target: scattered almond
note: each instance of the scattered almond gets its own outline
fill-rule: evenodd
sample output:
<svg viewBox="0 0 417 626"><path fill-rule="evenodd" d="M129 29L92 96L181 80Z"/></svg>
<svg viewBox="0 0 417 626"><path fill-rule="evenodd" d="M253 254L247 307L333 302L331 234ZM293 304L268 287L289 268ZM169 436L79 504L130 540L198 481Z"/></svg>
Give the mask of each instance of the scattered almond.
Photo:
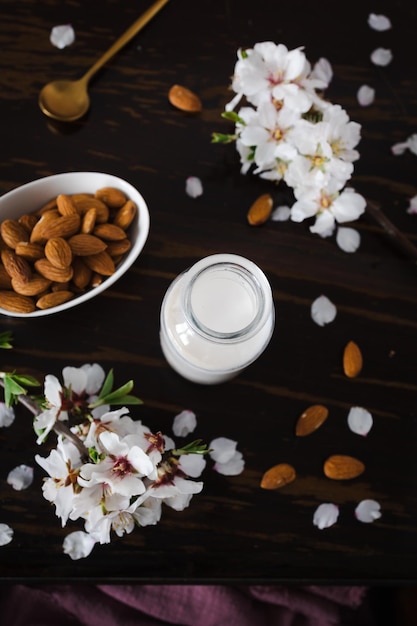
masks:
<svg viewBox="0 0 417 626"><path fill-rule="evenodd" d="M322 405L310 405L299 417L296 424L296 436L306 436L316 431L324 422L328 416L328 409Z"/></svg>
<svg viewBox="0 0 417 626"><path fill-rule="evenodd" d="M202 103L199 97L193 92L189 89L181 85L175 84L170 89L168 93L168 98L170 103L175 107L183 111L196 113L202 111Z"/></svg>
<svg viewBox="0 0 417 626"><path fill-rule="evenodd" d="M343 359L343 368L344 372L347 377L352 378L356 377L361 372L363 365L363 360L361 351L358 345L353 341L349 341L344 350Z"/></svg>
<svg viewBox="0 0 417 626"><path fill-rule="evenodd" d="M296 477L296 471L292 465L285 463L281 463L272 467L264 473L260 485L262 489L272 490L280 488L294 481Z"/></svg>
<svg viewBox="0 0 417 626"><path fill-rule="evenodd" d="M353 457L345 455L332 455L325 461L323 469L326 476L331 479L338 480L346 480L355 478L361 475L365 469L365 465L359 460Z"/></svg>
<svg viewBox="0 0 417 626"><path fill-rule="evenodd" d="M269 194L261 194L253 203L249 209L247 216L247 220L249 224L253 226L257 226L262 224L266 222L269 218L271 214L273 206L273 197Z"/></svg>

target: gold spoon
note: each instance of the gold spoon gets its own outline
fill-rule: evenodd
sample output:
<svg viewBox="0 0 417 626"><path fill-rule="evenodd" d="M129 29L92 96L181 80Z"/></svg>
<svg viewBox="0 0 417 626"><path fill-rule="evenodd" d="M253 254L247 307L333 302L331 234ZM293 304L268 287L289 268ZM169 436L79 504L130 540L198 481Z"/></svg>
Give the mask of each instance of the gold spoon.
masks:
<svg viewBox="0 0 417 626"><path fill-rule="evenodd" d="M44 86L39 95L39 105L43 113L49 117L59 121L70 122L79 119L88 111L90 104L88 92L88 84L93 75L138 33L169 0L158 0L137 19L125 32L96 62L80 79L74 81L68 80L59 80L53 81Z"/></svg>

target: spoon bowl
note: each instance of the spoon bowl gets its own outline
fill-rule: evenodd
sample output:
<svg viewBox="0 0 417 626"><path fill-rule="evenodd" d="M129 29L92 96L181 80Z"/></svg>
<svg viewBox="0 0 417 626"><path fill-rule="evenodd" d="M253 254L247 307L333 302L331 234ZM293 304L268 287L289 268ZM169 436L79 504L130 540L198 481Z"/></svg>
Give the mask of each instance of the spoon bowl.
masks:
<svg viewBox="0 0 417 626"><path fill-rule="evenodd" d="M87 113L90 105L90 101L85 80L81 79L75 81L67 80L59 80L53 81L44 86L39 95L39 106L43 113L49 117L56 120L69 122L77 120Z"/></svg>
<svg viewBox="0 0 417 626"><path fill-rule="evenodd" d="M44 86L39 95L39 106L43 113L49 117L62 122L70 122L78 120L88 111L90 104L88 93L88 84L93 75L138 33L169 0L158 0L137 19L125 32L96 62L79 80L59 80L53 81Z"/></svg>

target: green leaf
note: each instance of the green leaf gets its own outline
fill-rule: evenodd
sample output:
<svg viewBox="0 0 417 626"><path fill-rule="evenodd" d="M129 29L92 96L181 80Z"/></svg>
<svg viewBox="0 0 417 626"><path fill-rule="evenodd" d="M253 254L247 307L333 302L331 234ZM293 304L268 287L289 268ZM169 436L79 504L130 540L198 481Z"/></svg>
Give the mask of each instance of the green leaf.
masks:
<svg viewBox="0 0 417 626"><path fill-rule="evenodd" d="M142 404L143 402L138 398L130 394L130 392L133 388L134 384L132 380L130 380L119 388L105 395L101 393L97 400L89 405L89 408L95 408L104 404L114 405L115 404Z"/></svg>
<svg viewBox="0 0 417 626"><path fill-rule="evenodd" d="M88 449L89 457L92 461L92 462L96 464L100 462L103 458L105 456L104 454L100 454L95 448L92 447Z"/></svg>
<svg viewBox="0 0 417 626"><path fill-rule="evenodd" d="M114 381L113 369L110 369L110 370L107 375L102 388L100 392L99 397L100 398L105 396L111 392L113 387Z"/></svg>
<svg viewBox="0 0 417 626"><path fill-rule="evenodd" d="M40 386L40 384L38 380L33 377L29 375L27 375L13 374L13 379L19 383L23 385L24 385L32 387Z"/></svg>
<svg viewBox="0 0 417 626"><path fill-rule="evenodd" d="M238 123L242 125L246 125L246 122L234 111L226 111L221 114L221 117L230 121L233 121L234 123Z"/></svg>
<svg viewBox="0 0 417 626"><path fill-rule="evenodd" d="M231 143L235 141L237 137L236 135L225 134L214 132L212 134L212 143L223 144L227 144Z"/></svg>
<svg viewBox="0 0 417 626"><path fill-rule="evenodd" d="M171 453L175 456L180 456L186 454L200 454L204 455L210 452L206 444L202 443L202 439L198 439L180 448L174 449Z"/></svg>
<svg viewBox="0 0 417 626"><path fill-rule="evenodd" d="M5 331L1 333L0 334L0 348L6 349L10 349L14 346L12 346L13 335L11 331Z"/></svg>

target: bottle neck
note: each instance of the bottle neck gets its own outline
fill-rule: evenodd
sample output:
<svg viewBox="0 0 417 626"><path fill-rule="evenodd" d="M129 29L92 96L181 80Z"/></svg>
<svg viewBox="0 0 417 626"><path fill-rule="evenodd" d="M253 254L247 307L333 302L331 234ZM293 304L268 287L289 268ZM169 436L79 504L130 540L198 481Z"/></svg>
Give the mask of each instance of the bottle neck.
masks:
<svg viewBox="0 0 417 626"><path fill-rule="evenodd" d="M194 274L186 284L183 294L183 305L187 320L195 331L209 340L213 341L230 343L245 340L257 332L264 315L265 299L261 286L255 275L246 268L234 262L217 262L202 268Z"/></svg>

